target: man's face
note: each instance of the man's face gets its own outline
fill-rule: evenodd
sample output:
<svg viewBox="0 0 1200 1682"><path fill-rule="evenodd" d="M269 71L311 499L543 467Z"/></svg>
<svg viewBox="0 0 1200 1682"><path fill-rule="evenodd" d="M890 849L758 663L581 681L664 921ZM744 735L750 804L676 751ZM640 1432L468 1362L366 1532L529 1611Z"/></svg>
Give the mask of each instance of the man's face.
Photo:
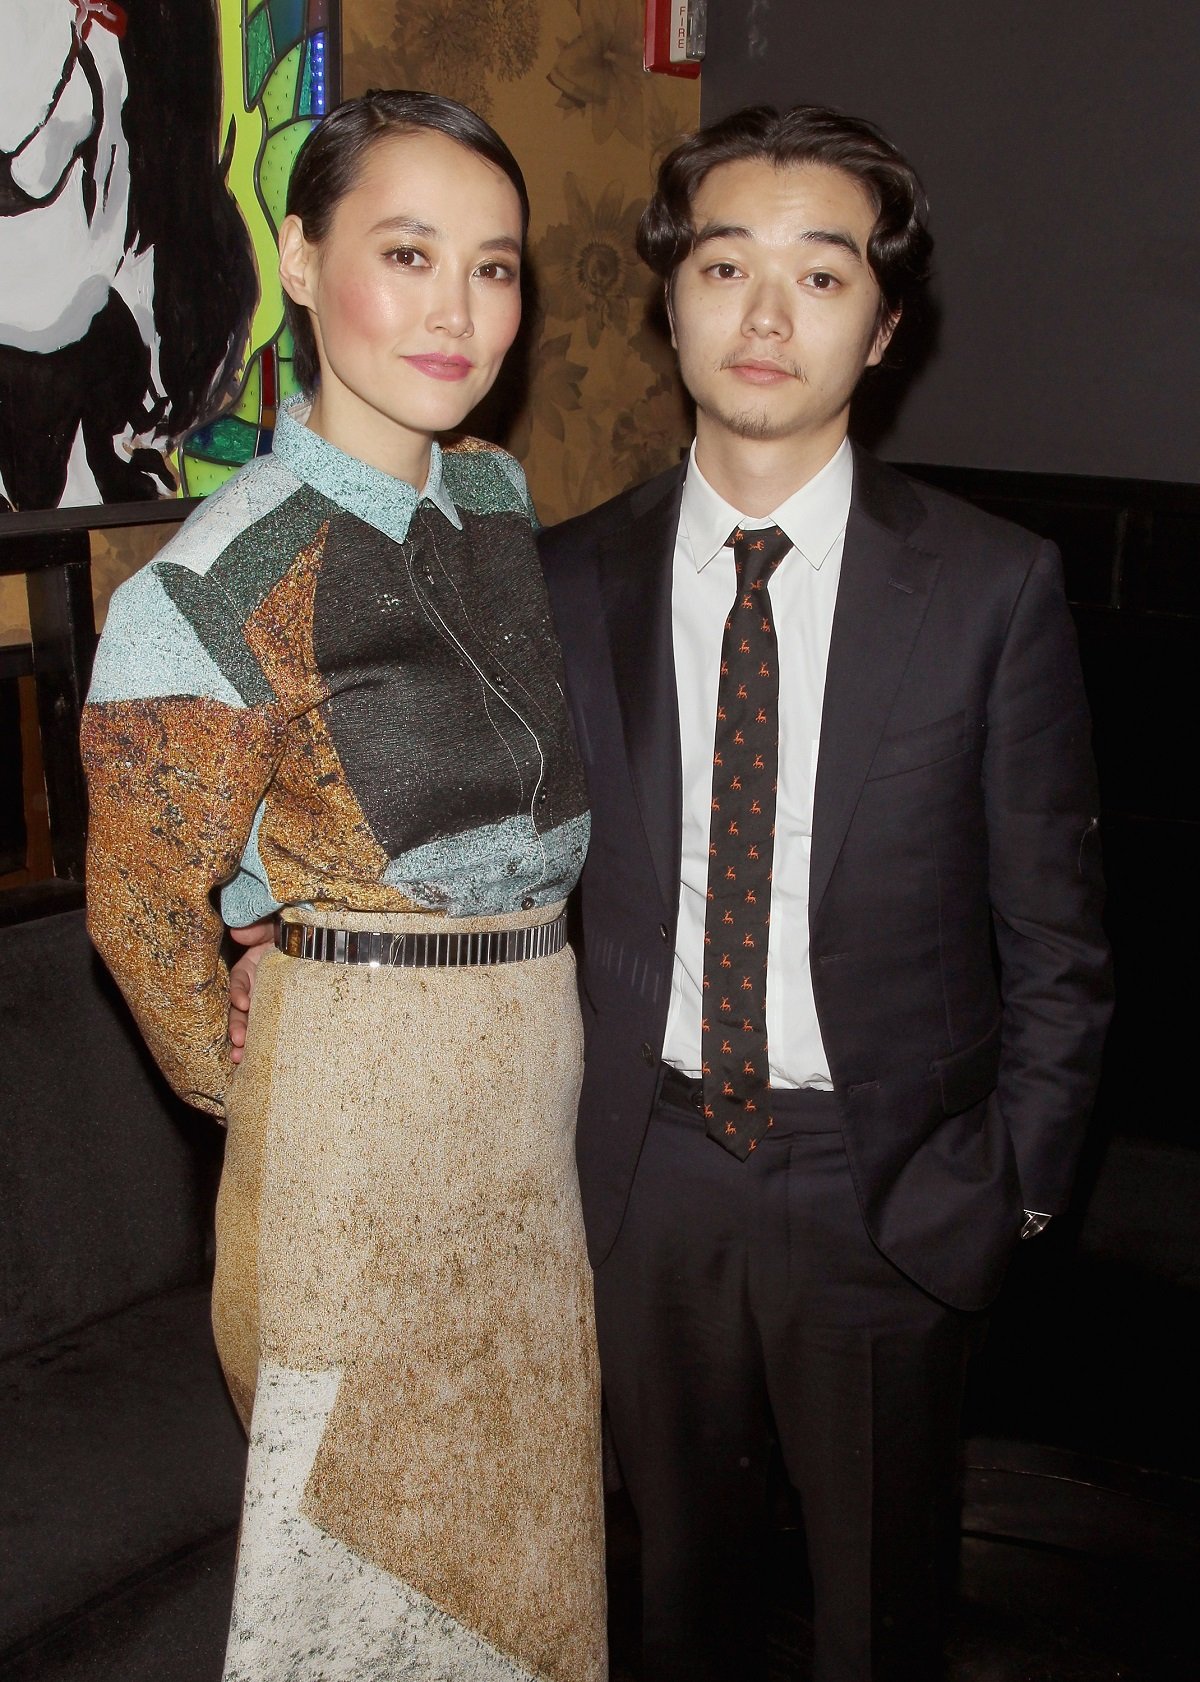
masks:
<svg viewBox="0 0 1200 1682"><path fill-rule="evenodd" d="M697 245L674 274L668 303L683 381L698 406L697 438L789 439L833 452L846 430L850 398L865 368L881 360L895 321L879 326L881 294L867 261L867 243L875 221L875 208L857 180L837 168L808 164L779 168L760 160L721 164L706 177L692 202Z"/></svg>

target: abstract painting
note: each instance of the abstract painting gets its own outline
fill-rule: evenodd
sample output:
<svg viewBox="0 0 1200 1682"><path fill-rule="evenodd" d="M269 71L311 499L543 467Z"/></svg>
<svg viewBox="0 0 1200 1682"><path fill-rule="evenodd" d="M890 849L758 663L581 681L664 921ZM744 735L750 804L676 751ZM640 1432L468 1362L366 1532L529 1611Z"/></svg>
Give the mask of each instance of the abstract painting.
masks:
<svg viewBox="0 0 1200 1682"><path fill-rule="evenodd" d="M337 0L0 0L0 532L6 510L75 508L205 494L269 444L276 404L294 388L275 264L275 239L292 162L307 132L333 99Z"/></svg>

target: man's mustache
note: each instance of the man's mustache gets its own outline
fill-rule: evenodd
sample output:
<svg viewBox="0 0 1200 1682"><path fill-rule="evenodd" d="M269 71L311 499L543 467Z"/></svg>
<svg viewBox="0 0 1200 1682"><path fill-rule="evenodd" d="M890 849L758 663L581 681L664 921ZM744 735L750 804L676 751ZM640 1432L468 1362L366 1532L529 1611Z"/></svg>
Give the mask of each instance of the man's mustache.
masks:
<svg viewBox="0 0 1200 1682"><path fill-rule="evenodd" d="M803 382L806 377L801 365L788 358L758 355L750 356L732 353L718 365L721 371L740 366L750 365L774 368Z"/></svg>

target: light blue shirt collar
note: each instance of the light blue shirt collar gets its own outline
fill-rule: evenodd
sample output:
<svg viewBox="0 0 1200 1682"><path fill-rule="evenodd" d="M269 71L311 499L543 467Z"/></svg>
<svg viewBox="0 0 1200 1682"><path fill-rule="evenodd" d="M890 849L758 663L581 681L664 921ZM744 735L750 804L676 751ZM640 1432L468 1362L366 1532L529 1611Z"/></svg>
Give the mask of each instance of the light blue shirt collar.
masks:
<svg viewBox="0 0 1200 1682"><path fill-rule="evenodd" d="M423 502L436 508L457 529L462 530L462 521L444 483L442 452L437 442L433 442L427 481L420 493L410 484L347 454L309 429L306 423L311 405L307 398L299 396L287 400L277 415L272 446L273 454L304 482L395 541L404 542L417 506Z"/></svg>

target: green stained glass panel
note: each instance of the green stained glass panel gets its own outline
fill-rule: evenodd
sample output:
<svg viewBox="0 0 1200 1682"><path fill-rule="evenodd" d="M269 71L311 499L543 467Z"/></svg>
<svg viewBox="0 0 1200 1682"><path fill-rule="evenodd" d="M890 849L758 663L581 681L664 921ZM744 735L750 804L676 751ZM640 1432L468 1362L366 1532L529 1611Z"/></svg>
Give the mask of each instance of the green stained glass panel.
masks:
<svg viewBox="0 0 1200 1682"><path fill-rule="evenodd" d="M289 329L284 325L281 329L276 340L277 370L277 383L280 402L301 390L294 371L294 342Z"/></svg>
<svg viewBox="0 0 1200 1682"><path fill-rule="evenodd" d="M304 32L305 22L305 0L267 0L275 39L281 51L300 39Z"/></svg>
<svg viewBox="0 0 1200 1682"><path fill-rule="evenodd" d="M270 71L274 54L268 13L264 7L248 20L246 28L246 70L248 95L247 103L252 106L258 98L261 89Z"/></svg>
<svg viewBox="0 0 1200 1682"><path fill-rule="evenodd" d="M259 427L232 416L225 416L193 433L188 440L188 454L218 463L240 465L254 457L259 437Z"/></svg>
<svg viewBox="0 0 1200 1682"><path fill-rule="evenodd" d="M290 120L296 112L296 94L303 54L303 45L297 45L291 49L278 65L269 78L263 90L262 100L270 130L278 128Z"/></svg>
<svg viewBox="0 0 1200 1682"><path fill-rule="evenodd" d="M189 497L201 497L209 495L232 477L234 469L225 464L209 462L193 456L189 448L183 451L181 461L183 472L183 482L180 488L182 495Z"/></svg>
<svg viewBox="0 0 1200 1682"><path fill-rule="evenodd" d="M312 126L305 119L293 122L269 135L265 143L259 170L259 190L264 203L277 228L282 223L285 212L287 186L296 155Z"/></svg>
<svg viewBox="0 0 1200 1682"><path fill-rule="evenodd" d="M257 425L261 414L261 363L259 357L255 357L247 371L242 391L232 413L241 420Z"/></svg>
<svg viewBox="0 0 1200 1682"><path fill-rule="evenodd" d="M313 97L313 78L312 47L310 41L305 48L303 69L301 79L298 107L298 114L302 116L314 116Z"/></svg>

